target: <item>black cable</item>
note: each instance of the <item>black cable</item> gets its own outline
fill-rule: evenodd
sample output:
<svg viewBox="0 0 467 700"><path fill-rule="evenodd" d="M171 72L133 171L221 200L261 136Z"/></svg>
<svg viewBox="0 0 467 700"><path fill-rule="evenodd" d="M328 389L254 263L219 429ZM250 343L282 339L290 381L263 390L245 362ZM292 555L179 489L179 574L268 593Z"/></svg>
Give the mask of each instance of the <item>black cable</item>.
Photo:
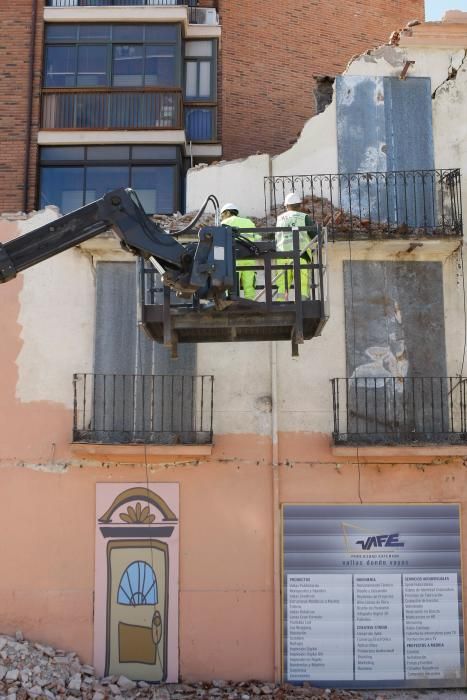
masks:
<svg viewBox="0 0 467 700"><path fill-rule="evenodd" d="M158 612L157 608L159 592L159 587L157 584L157 578L154 560L153 541L151 530L152 523L150 517L148 517L148 536L152 571L156 581L155 590L155 600L153 608L153 617L151 620L151 632L153 627L153 622L156 612ZM147 446L144 434L144 424L142 425L145 472L146 492L147 504L150 516L151 510L150 505L149 472L147 456ZM141 381L144 386L144 378L142 352L141 341L141 334L139 326L137 326L137 343L139 359ZM164 675L164 669L159 651L160 639L156 647L156 655L161 665L161 679ZM162 620L162 634L164 627ZM165 608L163 613L166 613Z"/></svg>
<svg viewBox="0 0 467 700"><path fill-rule="evenodd" d="M356 325L355 321L354 298L353 273L353 266L351 242L350 233L348 240L349 256L350 283L351 297L351 309L353 333L353 358L354 374L356 371ZM356 452L358 475L358 497L361 505L363 502L361 495L361 466L359 456L359 447L357 443L356 448ZM356 393L358 390L358 378L355 374L355 379Z"/></svg>
<svg viewBox="0 0 467 700"><path fill-rule="evenodd" d="M209 203L212 203L216 212L219 210L219 201L215 195L210 194L205 200L203 204L198 212L189 224L182 229L174 232L169 232L169 235L174 236L180 235L189 231L194 227L201 217Z"/></svg>
<svg viewBox="0 0 467 700"><path fill-rule="evenodd" d="M464 342L462 358L460 373L460 376L462 379L465 360L465 356L467 347L467 317L466 300L465 277L464 270L463 247L463 242L461 241L460 249L461 265L462 282L463 296L463 302L464 324Z"/></svg>

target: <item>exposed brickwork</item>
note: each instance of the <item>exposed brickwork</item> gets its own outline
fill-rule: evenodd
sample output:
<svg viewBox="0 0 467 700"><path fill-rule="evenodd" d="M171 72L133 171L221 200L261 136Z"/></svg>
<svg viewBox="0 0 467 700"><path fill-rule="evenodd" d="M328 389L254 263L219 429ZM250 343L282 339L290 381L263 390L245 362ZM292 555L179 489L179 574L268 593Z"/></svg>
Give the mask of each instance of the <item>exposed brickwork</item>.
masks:
<svg viewBox="0 0 467 700"><path fill-rule="evenodd" d="M424 0L373 0L369 3L358 0L339 1L319 0L284 0L278 3L262 2L255 0L218 0L222 29L223 90L222 99L222 139L225 158L237 158L260 152L279 153L295 141L305 122L314 113L313 75L340 74L353 55L386 41L393 30L402 27L412 19L424 19Z"/></svg>
<svg viewBox="0 0 467 700"><path fill-rule="evenodd" d="M12 211L24 209L25 157L25 150L27 146L28 124L28 103L30 76L29 60L32 43L32 32L33 0L15 0L15 2L0 2L0 50L2 58L2 68L0 86L0 211ZM37 2L38 34L41 35L42 1ZM30 183L34 188L34 164L30 162ZM36 65L40 65L40 44L36 48Z"/></svg>
<svg viewBox="0 0 467 700"><path fill-rule="evenodd" d="M294 142L305 122L313 113L315 102L313 96L313 75L335 74L342 71L351 56L386 40L391 32L415 18L423 19L423 0L373 0L370 4L352 0L346 3L324 0L287 0L281 3L261 3L250 0L219 0L218 6L222 27L222 37L218 68L219 130L226 158L241 157L258 152L278 153ZM43 0L17 0L13 2L0 2L0 46L2 53L2 72L0 86L0 212L24 209L25 157L28 135L29 58L32 41L31 20L35 1L37 10L31 131L28 177L28 210L36 205L38 135L43 42ZM215 0L200 0L202 6L212 6Z"/></svg>

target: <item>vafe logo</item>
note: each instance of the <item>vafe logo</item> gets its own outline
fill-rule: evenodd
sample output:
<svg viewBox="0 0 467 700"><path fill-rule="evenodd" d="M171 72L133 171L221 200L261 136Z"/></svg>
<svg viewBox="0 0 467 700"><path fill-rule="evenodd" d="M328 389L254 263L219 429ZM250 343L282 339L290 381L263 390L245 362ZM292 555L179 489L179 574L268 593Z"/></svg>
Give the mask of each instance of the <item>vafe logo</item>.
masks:
<svg viewBox="0 0 467 700"><path fill-rule="evenodd" d="M363 550L369 550L373 548L394 547L404 547L405 543L399 541L399 533L395 533L387 535L382 535L370 536L365 539L357 540L356 539L355 544L360 545Z"/></svg>

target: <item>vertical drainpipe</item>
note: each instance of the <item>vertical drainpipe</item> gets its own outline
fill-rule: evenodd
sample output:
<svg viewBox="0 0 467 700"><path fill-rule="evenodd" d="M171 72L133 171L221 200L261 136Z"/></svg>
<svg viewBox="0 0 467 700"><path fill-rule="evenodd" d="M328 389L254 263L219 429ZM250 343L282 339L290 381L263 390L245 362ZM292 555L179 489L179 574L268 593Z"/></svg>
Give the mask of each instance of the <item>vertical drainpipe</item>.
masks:
<svg viewBox="0 0 467 700"><path fill-rule="evenodd" d="M271 363L271 397L272 401L271 420L272 462L272 487L273 527L273 576L274 638L274 680L277 684L281 679L281 598L280 594L281 586L280 509L279 453L278 448L278 408L277 369L277 345L276 341L271 341L271 351L270 355Z"/></svg>
<svg viewBox="0 0 467 700"><path fill-rule="evenodd" d="M24 167L23 200L23 211L27 213L28 205L29 175L29 161L31 145L32 121L34 82L34 66L37 24L37 6L38 0L31 0L31 28L32 26L29 59L28 82L29 90L28 94L25 142Z"/></svg>

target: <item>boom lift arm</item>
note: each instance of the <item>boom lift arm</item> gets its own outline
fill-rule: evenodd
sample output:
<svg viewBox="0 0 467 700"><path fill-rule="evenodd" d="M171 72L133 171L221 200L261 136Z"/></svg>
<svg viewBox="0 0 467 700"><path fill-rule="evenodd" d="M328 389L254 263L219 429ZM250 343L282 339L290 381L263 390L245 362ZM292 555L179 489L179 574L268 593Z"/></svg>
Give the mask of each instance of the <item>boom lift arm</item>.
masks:
<svg viewBox="0 0 467 700"><path fill-rule="evenodd" d="M102 198L5 244L0 244L0 284L13 279L17 273L102 233L111 227L120 238L122 247L132 253L151 261L163 277L163 284L183 295L197 293L200 298L214 298L226 291L233 289L235 278L232 230L227 227L205 227L200 231L197 243L181 244L147 216L135 192L130 189L121 188L108 193Z"/></svg>

